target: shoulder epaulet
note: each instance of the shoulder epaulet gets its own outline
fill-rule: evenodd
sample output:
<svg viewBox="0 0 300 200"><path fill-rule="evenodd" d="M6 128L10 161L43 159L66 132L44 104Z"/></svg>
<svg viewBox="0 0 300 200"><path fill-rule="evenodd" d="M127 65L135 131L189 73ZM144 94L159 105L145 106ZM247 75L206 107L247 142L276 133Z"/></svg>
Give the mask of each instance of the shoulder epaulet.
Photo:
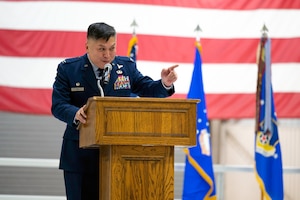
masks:
<svg viewBox="0 0 300 200"><path fill-rule="evenodd" d="M121 61L133 62L135 61L131 58L126 56L118 56L118 59L123 60Z"/></svg>
<svg viewBox="0 0 300 200"><path fill-rule="evenodd" d="M80 60L80 57L75 57L73 58L69 58L62 61L61 64L64 64L73 63Z"/></svg>

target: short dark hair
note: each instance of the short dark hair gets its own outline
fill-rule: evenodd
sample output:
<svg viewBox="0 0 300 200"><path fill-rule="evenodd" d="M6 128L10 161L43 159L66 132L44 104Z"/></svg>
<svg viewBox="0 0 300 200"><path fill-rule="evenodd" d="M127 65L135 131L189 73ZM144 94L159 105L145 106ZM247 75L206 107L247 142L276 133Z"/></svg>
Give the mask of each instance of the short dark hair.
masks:
<svg viewBox="0 0 300 200"><path fill-rule="evenodd" d="M103 39L107 41L108 41L110 37L114 37L116 36L116 32L114 28L114 27L111 26L105 23L101 22L96 22L98 23L94 23L89 26L87 32L87 36L88 40L90 38L97 40L99 39Z"/></svg>

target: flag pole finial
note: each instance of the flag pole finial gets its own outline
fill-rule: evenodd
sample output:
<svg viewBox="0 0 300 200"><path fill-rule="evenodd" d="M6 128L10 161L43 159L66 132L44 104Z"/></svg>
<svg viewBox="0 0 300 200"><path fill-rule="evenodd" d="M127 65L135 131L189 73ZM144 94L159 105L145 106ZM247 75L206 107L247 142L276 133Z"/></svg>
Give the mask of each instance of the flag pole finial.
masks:
<svg viewBox="0 0 300 200"><path fill-rule="evenodd" d="M130 26L131 27L133 27L133 35L137 34L135 32L135 28L138 27L138 24L137 24L135 19L134 19Z"/></svg>
<svg viewBox="0 0 300 200"><path fill-rule="evenodd" d="M199 41L200 39L200 32L202 32L202 30L199 25L199 23L194 30L195 33L196 31L196 40Z"/></svg>
<svg viewBox="0 0 300 200"><path fill-rule="evenodd" d="M264 24L261 30L262 34L262 37L267 37L268 30L265 24Z"/></svg>

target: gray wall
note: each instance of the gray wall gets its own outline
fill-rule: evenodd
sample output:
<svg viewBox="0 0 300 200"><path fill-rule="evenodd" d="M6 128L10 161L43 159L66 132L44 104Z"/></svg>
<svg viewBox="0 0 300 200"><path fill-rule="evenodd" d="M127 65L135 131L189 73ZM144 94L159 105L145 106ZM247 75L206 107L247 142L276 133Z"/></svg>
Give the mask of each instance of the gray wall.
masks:
<svg viewBox="0 0 300 200"><path fill-rule="evenodd" d="M62 134L64 128L64 124L55 119L51 116L42 116L26 115L0 112L0 157L25 158L35 158L58 159L59 157ZM0 169L0 193L3 194L50 195L65 196L64 192L62 172L59 169L14 167L6 167L2 166Z"/></svg>

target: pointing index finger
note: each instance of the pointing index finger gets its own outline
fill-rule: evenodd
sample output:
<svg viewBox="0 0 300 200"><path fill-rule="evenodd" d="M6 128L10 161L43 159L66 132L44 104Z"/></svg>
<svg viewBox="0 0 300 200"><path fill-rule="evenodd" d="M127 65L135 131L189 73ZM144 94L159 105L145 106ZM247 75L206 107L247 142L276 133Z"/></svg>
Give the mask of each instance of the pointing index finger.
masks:
<svg viewBox="0 0 300 200"><path fill-rule="evenodd" d="M178 65L174 65L169 68L170 72L171 71L178 67L180 65L176 64Z"/></svg>

